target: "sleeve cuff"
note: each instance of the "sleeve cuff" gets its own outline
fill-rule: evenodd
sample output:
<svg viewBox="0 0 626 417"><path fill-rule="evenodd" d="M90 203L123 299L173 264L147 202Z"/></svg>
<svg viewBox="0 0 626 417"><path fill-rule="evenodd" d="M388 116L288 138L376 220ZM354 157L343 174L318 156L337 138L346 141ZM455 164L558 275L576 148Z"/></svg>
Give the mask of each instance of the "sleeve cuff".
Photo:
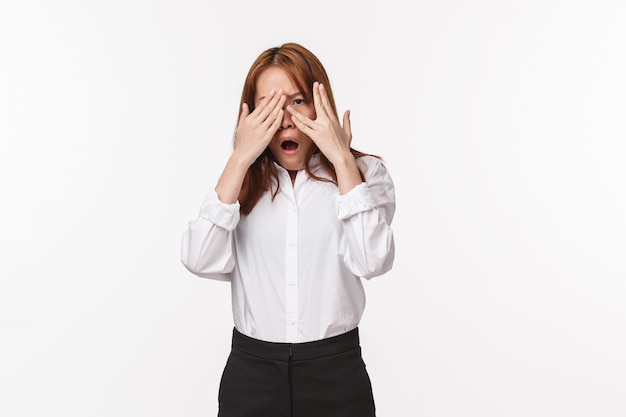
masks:
<svg viewBox="0 0 626 417"><path fill-rule="evenodd" d="M232 204L227 204L220 201L215 191L211 190L205 198L202 204L200 212L200 216L218 226L231 231L237 226L240 218L240 205L238 201Z"/></svg>
<svg viewBox="0 0 626 417"><path fill-rule="evenodd" d="M346 194L337 196L337 214L339 220L343 220L355 214L375 208L375 203L365 182L355 186L355 187Z"/></svg>

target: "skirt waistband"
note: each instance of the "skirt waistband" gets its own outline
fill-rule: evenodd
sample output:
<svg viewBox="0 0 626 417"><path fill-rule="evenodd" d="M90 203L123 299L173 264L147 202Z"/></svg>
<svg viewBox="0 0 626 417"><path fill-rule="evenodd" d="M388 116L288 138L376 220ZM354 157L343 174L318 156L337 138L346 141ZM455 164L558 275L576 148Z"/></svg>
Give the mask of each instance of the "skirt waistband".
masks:
<svg viewBox="0 0 626 417"><path fill-rule="evenodd" d="M359 347L359 342L358 327L346 333L317 341L298 343L278 343L259 340L245 335L233 328L232 348L247 354L268 359L283 361L291 361L313 359L341 353Z"/></svg>

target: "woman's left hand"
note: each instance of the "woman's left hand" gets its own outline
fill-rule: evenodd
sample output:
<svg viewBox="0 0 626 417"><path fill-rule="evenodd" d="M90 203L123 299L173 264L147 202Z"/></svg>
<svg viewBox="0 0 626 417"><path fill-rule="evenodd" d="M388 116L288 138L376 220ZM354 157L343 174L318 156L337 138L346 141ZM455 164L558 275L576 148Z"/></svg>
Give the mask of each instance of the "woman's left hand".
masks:
<svg viewBox="0 0 626 417"><path fill-rule="evenodd" d="M323 85L316 81L313 86L313 92L314 106L316 114L315 121L300 113L291 106L287 106L287 110L292 114L291 118L297 128L310 137L320 150L328 159L334 165L348 157L352 157L350 150L350 145L352 138L349 110L344 113L343 120L343 127L339 122L333 111L329 101L327 93Z"/></svg>

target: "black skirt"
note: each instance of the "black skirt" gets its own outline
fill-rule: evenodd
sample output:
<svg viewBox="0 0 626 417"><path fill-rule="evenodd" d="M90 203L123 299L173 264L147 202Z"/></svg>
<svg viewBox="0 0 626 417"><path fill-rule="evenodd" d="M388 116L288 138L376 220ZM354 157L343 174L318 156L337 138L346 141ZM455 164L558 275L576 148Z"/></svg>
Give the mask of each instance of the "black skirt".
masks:
<svg viewBox="0 0 626 417"><path fill-rule="evenodd" d="M318 341L299 343L275 343L258 340L244 335L233 329L232 349L222 376L219 392L219 417L375 417L375 407L370 380L362 359L357 328L347 333Z"/></svg>

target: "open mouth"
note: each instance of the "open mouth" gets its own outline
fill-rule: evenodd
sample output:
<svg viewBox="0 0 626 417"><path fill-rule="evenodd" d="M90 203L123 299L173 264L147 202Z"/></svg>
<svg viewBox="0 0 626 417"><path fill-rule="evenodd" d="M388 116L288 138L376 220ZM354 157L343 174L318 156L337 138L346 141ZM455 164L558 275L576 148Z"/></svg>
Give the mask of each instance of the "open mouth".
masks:
<svg viewBox="0 0 626 417"><path fill-rule="evenodd" d="M282 149L287 150L295 150L297 149L299 145L295 142L290 140L287 140L283 142L280 145Z"/></svg>

